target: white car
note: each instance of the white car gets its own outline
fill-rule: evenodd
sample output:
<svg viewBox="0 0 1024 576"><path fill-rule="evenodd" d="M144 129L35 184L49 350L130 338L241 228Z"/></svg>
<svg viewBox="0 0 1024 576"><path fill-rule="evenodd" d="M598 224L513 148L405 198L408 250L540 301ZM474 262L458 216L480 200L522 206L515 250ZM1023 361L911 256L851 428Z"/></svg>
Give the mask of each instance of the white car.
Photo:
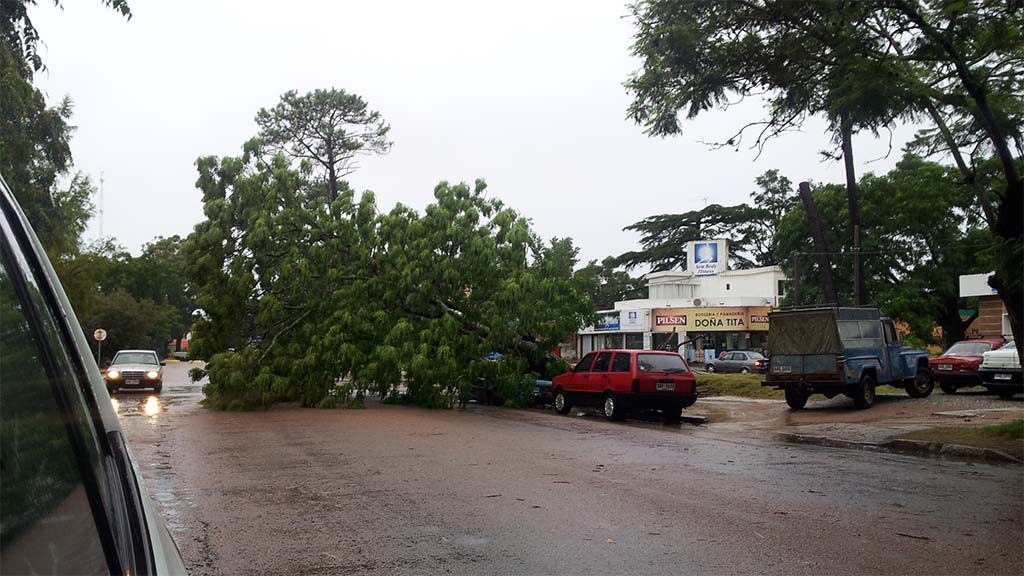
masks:
<svg viewBox="0 0 1024 576"><path fill-rule="evenodd" d="M119 389L151 388L158 393L162 390L162 379L164 362L160 360L156 352L152 350L122 350L117 352L104 376L108 390L110 394Z"/></svg>
<svg viewBox="0 0 1024 576"><path fill-rule="evenodd" d="M983 385L991 392L997 393L1001 398L1008 399L1020 392L1024 392L1024 379L1022 379L1022 369L1017 349L1013 340L996 350L985 352L979 370L979 374Z"/></svg>

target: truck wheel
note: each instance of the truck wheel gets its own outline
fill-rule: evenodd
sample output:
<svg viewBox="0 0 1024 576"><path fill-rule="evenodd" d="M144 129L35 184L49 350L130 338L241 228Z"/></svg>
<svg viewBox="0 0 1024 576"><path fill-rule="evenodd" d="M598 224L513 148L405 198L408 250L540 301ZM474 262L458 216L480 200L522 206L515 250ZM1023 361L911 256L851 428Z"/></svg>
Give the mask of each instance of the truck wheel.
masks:
<svg viewBox="0 0 1024 576"><path fill-rule="evenodd" d="M798 387L785 387L785 398L787 403L792 410L800 410L805 407L809 397L809 392Z"/></svg>
<svg viewBox="0 0 1024 576"><path fill-rule="evenodd" d="M864 409L869 408L874 404L875 398L875 392L876 380L870 375L863 375L860 381L856 388L850 396L853 400L855 405L858 409Z"/></svg>
<svg viewBox="0 0 1024 576"><path fill-rule="evenodd" d="M563 391L560 389L556 392L553 403L555 410L558 414L565 415L571 411L572 407Z"/></svg>
<svg viewBox="0 0 1024 576"><path fill-rule="evenodd" d="M929 371L919 371L912 382L908 384L905 389L910 397L915 398L924 398L930 395L934 388L934 384Z"/></svg>
<svg viewBox="0 0 1024 576"><path fill-rule="evenodd" d="M1012 399L1016 392L1015 390L1011 389L996 389L998 390L989 389L990 392L995 392L1000 399L1008 400Z"/></svg>
<svg viewBox="0 0 1024 576"><path fill-rule="evenodd" d="M608 419L614 421L623 419L624 411L615 397L612 393L607 393L604 398L603 407L603 414Z"/></svg>
<svg viewBox="0 0 1024 576"><path fill-rule="evenodd" d="M940 383L940 387L943 392L947 394L955 394L957 390L957 386L947 383Z"/></svg>

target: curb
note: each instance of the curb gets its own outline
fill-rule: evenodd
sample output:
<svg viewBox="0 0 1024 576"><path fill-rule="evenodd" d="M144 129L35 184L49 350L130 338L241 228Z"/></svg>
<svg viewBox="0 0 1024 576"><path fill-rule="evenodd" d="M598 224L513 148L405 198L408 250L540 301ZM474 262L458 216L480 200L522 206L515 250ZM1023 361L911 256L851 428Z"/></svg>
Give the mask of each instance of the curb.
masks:
<svg viewBox="0 0 1024 576"><path fill-rule="evenodd" d="M778 433L779 437L785 442L838 448L862 450L866 451L899 453L913 456L1006 465L1019 465L1023 463L1020 459L999 450L961 445L900 439L895 439L884 442L859 442L821 436L787 433Z"/></svg>

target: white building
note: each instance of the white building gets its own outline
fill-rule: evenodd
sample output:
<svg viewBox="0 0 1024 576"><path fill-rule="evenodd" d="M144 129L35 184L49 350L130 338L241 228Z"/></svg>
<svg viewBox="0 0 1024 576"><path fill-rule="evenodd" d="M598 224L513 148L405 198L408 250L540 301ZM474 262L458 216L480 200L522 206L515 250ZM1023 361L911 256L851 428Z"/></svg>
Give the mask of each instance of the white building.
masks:
<svg viewBox="0 0 1024 576"><path fill-rule="evenodd" d="M689 243L687 270L659 272L647 274L648 298L616 302L613 310L599 312L601 321L579 332L577 350L581 356L590 351L603 348L682 349L691 360L702 361L723 349L757 349L765 347L768 325L768 311L778 306L784 294L786 277L778 266L739 270L727 270L728 246L725 240ZM707 254L709 243L715 247Z"/></svg>

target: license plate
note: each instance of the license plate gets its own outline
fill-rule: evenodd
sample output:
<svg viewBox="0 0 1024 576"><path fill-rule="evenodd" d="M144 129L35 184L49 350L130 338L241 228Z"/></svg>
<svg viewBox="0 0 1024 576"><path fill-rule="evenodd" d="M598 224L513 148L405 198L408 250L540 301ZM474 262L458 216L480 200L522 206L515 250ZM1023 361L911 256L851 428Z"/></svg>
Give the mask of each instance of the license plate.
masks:
<svg viewBox="0 0 1024 576"><path fill-rule="evenodd" d="M656 385L656 391L675 391L675 382L658 382Z"/></svg>
<svg viewBox="0 0 1024 576"><path fill-rule="evenodd" d="M951 371L953 367L952 365L948 364L939 364L937 368L941 371Z"/></svg>
<svg viewBox="0 0 1024 576"><path fill-rule="evenodd" d="M792 373L792 366L779 365L772 367L772 372L778 374L788 374Z"/></svg>
<svg viewBox="0 0 1024 576"><path fill-rule="evenodd" d="M997 380L1011 380L1012 375L1011 374L1001 373L996 373L998 374L994 374L994 379Z"/></svg>
<svg viewBox="0 0 1024 576"><path fill-rule="evenodd" d="M126 379L125 383L126 383L127 386L138 386L140 382L138 379Z"/></svg>

